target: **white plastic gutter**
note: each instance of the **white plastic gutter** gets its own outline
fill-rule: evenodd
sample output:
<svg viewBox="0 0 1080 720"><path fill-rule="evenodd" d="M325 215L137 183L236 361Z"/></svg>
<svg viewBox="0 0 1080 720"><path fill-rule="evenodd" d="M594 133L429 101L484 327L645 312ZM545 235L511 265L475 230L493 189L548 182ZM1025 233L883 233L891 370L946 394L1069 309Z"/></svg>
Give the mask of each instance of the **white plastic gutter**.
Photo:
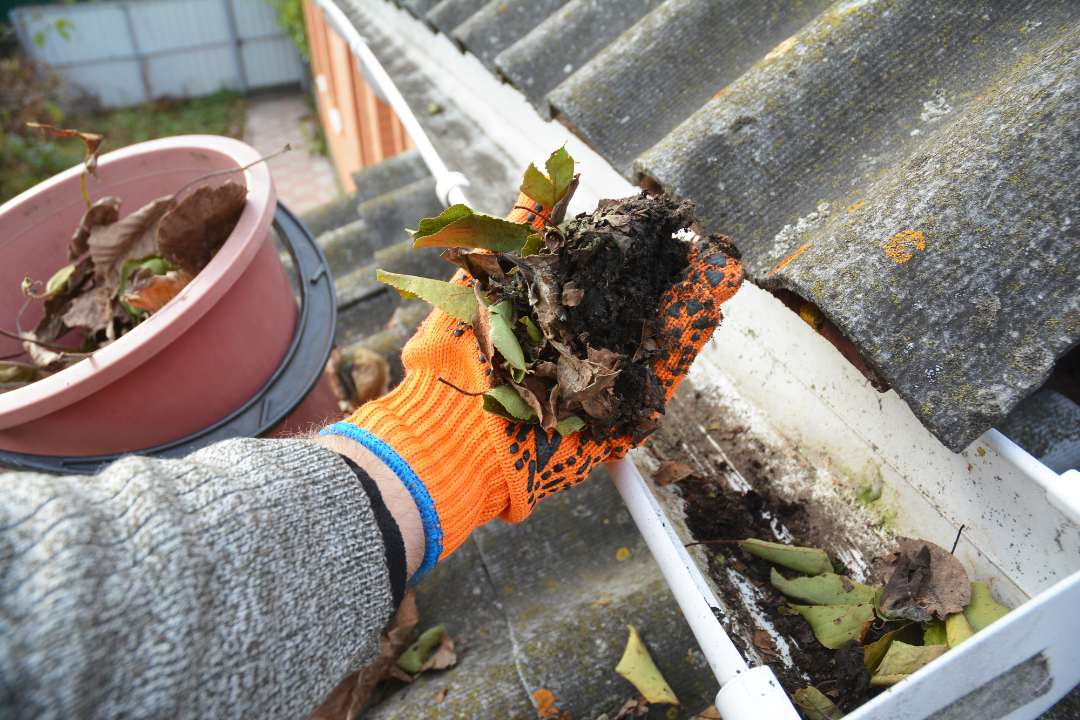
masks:
<svg viewBox="0 0 1080 720"><path fill-rule="evenodd" d="M764 665L750 668L723 628L713 609L719 610L721 606L632 462L624 458L607 464L607 468L624 502L656 561L721 687L716 699L716 707L722 717L734 720L754 718L773 720L799 720L799 716L770 668Z"/></svg>
<svg viewBox="0 0 1080 720"><path fill-rule="evenodd" d="M1048 502L1074 523L1080 527L1080 472L1074 469L1059 475L1025 451L997 430L991 429L982 436L980 440L1005 459L1017 467L1034 482L1046 490Z"/></svg>
<svg viewBox="0 0 1080 720"><path fill-rule="evenodd" d="M436 181L436 194L443 205L469 204L462 189L471 185L463 173L449 170L440 157L407 103L377 58L368 46L367 42L356 30L343 11L331 0L312 0L322 10L328 23L347 44L356 60L398 116Z"/></svg>

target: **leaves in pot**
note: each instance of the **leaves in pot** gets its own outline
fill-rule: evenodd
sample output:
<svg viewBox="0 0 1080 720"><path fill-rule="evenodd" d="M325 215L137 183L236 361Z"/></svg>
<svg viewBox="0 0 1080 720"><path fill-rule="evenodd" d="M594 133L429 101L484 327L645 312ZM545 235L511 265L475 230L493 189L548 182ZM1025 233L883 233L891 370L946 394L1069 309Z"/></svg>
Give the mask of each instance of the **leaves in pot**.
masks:
<svg viewBox="0 0 1080 720"><path fill-rule="evenodd" d="M128 292L121 297L121 301L141 311L155 313L182 291L191 281L194 277L181 270L172 270L163 275L154 274L150 269L142 269L133 274Z"/></svg>
<svg viewBox="0 0 1080 720"><path fill-rule="evenodd" d="M215 188L205 185L200 187L185 197L162 217L157 239L157 245L161 255L191 276L195 275L206 266L234 229L246 205L247 187L227 179L223 184Z"/></svg>
<svg viewBox="0 0 1080 720"><path fill-rule="evenodd" d="M174 196L170 195L155 200L119 221L109 225L92 229L87 241L94 267L95 276L100 279L111 279L118 282L122 266L129 259L159 254L157 231L162 218L173 206Z"/></svg>
<svg viewBox="0 0 1080 720"><path fill-rule="evenodd" d="M463 204L457 204L447 209L437 217L425 219L420 222L418 230L406 230L414 242L413 247L458 247L486 249L495 252L513 252L519 250L533 231L527 223L516 223L488 214L475 212Z"/></svg>
<svg viewBox="0 0 1080 720"><path fill-rule="evenodd" d="M439 308L451 316L463 322L471 322L473 317L477 312L477 303L473 288L469 285L462 285L420 277L387 272L382 270L377 270L377 280L390 285L398 290L403 299L418 297Z"/></svg>
<svg viewBox="0 0 1080 720"><path fill-rule="evenodd" d="M748 539L740 543L741 547L752 554L779 565L810 575L817 575L833 572L832 564L824 550L817 548L797 547L753 539Z"/></svg>
<svg viewBox="0 0 1080 720"><path fill-rule="evenodd" d="M95 227L110 225L118 220L121 201L118 197L109 196L100 199L91 205L84 214L68 248L68 260L73 262L89 251L87 240Z"/></svg>

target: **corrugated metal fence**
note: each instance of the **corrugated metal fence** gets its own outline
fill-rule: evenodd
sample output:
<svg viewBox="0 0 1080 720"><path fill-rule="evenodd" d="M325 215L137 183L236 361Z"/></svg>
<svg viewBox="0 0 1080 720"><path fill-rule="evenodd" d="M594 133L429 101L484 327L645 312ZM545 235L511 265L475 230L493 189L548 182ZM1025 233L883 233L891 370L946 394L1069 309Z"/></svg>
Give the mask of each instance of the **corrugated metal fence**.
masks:
<svg viewBox="0 0 1080 720"><path fill-rule="evenodd" d="M70 83L93 94L107 107L133 105L164 97L198 97L227 87L244 91L301 82L304 74L298 51L275 21L276 11L266 0L140 0L20 7L9 14L25 50L33 58L55 68Z"/></svg>

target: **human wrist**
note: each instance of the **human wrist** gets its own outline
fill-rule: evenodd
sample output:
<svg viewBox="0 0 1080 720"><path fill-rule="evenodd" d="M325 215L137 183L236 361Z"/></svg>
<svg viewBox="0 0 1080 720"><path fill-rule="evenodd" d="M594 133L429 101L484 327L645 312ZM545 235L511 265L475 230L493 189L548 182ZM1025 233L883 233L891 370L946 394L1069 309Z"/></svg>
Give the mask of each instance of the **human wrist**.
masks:
<svg viewBox="0 0 1080 720"><path fill-rule="evenodd" d="M316 442L347 458L363 469L376 486L382 502L396 524L404 546L408 578L414 578L424 559L426 538L420 513L415 501L403 483L387 465L359 442L339 434L326 434L315 437Z"/></svg>

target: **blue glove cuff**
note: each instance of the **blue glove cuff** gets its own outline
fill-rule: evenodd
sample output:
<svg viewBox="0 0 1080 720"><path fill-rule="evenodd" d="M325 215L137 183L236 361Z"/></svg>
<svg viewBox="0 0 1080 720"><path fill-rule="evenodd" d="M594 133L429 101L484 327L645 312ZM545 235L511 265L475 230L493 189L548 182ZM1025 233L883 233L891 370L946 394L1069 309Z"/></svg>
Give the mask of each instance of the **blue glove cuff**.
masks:
<svg viewBox="0 0 1080 720"><path fill-rule="evenodd" d="M425 550L422 564L410 581L414 584L435 565L441 555L443 534L440 521L434 503L427 489L406 461L382 440L369 432L350 423L338 422L323 429L319 435L340 435L358 442L391 469L409 491L420 513L425 537Z"/></svg>

